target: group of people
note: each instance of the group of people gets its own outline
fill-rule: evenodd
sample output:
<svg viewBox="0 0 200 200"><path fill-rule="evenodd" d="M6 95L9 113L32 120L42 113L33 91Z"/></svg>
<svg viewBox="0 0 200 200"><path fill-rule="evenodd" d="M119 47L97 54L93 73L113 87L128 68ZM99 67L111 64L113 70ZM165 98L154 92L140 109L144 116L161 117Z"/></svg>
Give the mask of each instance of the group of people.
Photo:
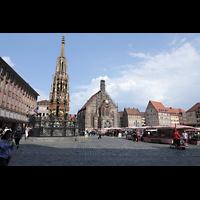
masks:
<svg viewBox="0 0 200 200"><path fill-rule="evenodd" d="M33 128L26 126L25 130L23 130L19 125L15 131L13 131L7 127L6 126L4 130L1 134L0 147L0 166L7 166L11 159L11 153L15 144L16 144L16 149L20 148L19 147L19 142L22 137L23 133L24 132L25 132L25 139L28 139L28 132ZM13 142L13 137L15 140L15 142Z"/></svg>
<svg viewBox="0 0 200 200"><path fill-rule="evenodd" d="M173 136L173 141L176 149L178 145L178 140L180 136L181 138L181 135L177 132L175 132ZM182 132L182 136L185 141L186 146L187 146L187 142L188 136L187 132L185 130Z"/></svg>
<svg viewBox="0 0 200 200"><path fill-rule="evenodd" d="M83 132L85 133L84 134L85 138L88 138L89 140L89 136L94 135L95 137L96 133L98 135L98 139L102 139L101 136L101 132L100 131L98 132L87 130ZM104 137L104 132L103 135Z"/></svg>

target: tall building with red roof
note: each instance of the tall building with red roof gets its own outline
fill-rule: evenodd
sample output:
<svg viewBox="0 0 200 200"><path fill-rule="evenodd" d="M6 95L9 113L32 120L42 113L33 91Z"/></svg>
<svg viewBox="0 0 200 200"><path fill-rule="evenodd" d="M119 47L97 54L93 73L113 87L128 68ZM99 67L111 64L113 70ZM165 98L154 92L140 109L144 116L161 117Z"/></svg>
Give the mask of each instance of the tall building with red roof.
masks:
<svg viewBox="0 0 200 200"><path fill-rule="evenodd" d="M188 110L186 112L187 121L188 125L195 126L200 126L200 102L197 103Z"/></svg>
<svg viewBox="0 0 200 200"><path fill-rule="evenodd" d="M130 108L124 108L123 117L123 127L128 127L132 126L141 127L142 125L141 115L138 109Z"/></svg>
<svg viewBox="0 0 200 200"><path fill-rule="evenodd" d="M153 101L149 101L145 113L145 117L146 125L149 126L153 126L160 125L164 126L175 125L175 124L180 125L187 124L186 113L183 109L178 109L170 107L166 107L160 102Z"/></svg>

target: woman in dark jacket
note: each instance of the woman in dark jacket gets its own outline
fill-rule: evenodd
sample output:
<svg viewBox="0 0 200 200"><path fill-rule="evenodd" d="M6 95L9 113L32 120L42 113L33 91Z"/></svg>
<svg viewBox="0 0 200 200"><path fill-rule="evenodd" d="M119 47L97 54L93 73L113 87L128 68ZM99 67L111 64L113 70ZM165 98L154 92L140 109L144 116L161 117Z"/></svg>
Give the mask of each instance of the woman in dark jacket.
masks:
<svg viewBox="0 0 200 200"><path fill-rule="evenodd" d="M19 142L22 136L22 130L20 126L19 126L15 132L14 137L16 145L16 149L20 148L19 147Z"/></svg>

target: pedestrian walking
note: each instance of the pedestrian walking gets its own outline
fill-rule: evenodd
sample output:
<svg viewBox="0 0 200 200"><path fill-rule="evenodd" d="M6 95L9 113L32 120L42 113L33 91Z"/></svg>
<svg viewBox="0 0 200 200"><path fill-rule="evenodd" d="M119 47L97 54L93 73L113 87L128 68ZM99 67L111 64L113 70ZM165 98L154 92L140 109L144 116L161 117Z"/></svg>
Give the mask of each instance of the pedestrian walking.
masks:
<svg viewBox="0 0 200 200"><path fill-rule="evenodd" d="M134 132L134 139L137 143L138 141L138 137L136 132Z"/></svg>
<svg viewBox="0 0 200 200"><path fill-rule="evenodd" d="M101 132L99 132L99 136L98 139L102 139L101 136Z"/></svg>
<svg viewBox="0 0 200 200"><path fill-rule="evenodd" d="M8 131L6 131L4 135L2 137L0 141L0 166L7 166L11 159L11 151L13 150L14 142L13 144L11 137L12 133L9 129Z"/></svg>
<svg viewBox="0 0 200 200"><path fill-rule="evenodd" d="M183 134L182 132L183 139L185 139L185 143L187 147L187 141L188 135L186 131L184 130Z"/></svg>
<svg viewBox="0 0 200 200"><path fill-rule="evenodd" d="M28 135L29 131L33 128L31 128L27 126L26 125L25 134L25 139L28 139Z"/></svg>
<svg viewBox="0 0 200 200"><path fill-rule="evenodd" d="M17 130L15 132L14 137L16 145L16 149L20 148L19 147L19 142L22 137L22 130L20 126L18 126Z"/></svg>

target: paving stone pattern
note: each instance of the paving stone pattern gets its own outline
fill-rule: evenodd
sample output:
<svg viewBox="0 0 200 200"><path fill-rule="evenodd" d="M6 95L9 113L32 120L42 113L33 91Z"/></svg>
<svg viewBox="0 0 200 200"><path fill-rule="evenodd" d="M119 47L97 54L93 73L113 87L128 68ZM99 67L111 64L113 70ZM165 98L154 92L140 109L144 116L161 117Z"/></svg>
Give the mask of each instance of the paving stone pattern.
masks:
<svg viewBox="0 0 200 200"><path fill-rule="evenodd" d="M79 141L75 141L74 138L64 137L66 138L30 138L27 140L21 139L19 149L14 149L12 153L12 159L8 166L178 166L185 166L200 165L200 146L193 145L189 145L186 150L170 149L168 144L161 144L141 142L134 142L131 140L127 140L124 138L114 138L105 136L98 140L96 136L92 136L88 139L79 136Z"/></svg>

